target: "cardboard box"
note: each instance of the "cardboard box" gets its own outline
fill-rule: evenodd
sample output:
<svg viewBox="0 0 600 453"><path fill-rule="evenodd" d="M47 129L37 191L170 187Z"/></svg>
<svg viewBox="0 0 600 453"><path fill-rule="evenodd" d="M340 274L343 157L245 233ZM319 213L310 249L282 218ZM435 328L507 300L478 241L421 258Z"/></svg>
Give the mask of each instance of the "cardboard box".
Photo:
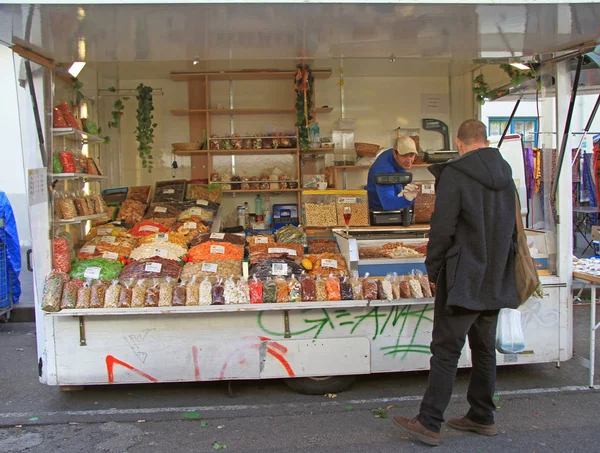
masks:
<svg viewBox="0 0 600 453"><path fill-rule="evenodd" d="M594 240L600 240L600 226L593 225L591 231L591 239Z"/></svg>

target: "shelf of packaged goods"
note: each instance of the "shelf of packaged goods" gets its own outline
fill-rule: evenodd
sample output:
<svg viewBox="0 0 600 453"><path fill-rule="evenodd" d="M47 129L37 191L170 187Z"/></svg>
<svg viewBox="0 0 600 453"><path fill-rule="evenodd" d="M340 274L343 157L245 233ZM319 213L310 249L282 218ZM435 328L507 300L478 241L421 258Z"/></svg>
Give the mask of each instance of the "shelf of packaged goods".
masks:
<svg viewBox="0 0 600 453"><path fill-rule="evenodd" d="M179 155L200 155L209 153L213 155L266 155L270 154L275 155L296 154L297 150L296 148L277 148L275 149L247 149L215 150L173 150L174 154Z"/></svg>
<svg viewBox="0 0 600 453"><path fill-rule="evenodd" d="M302 190L300 189L258 189L256 190L224 190L221 192L226 193L269 193L290 192L298 192ZM236 182L237 185L240 182Z"/></svg>
<svg viewBox="0 0 600 453"><path fill-rule="evenodd" d="M63 317L98 316L141 315L179 315L199 313L212 313L273 311L319 309L354 308L381 307L403 305L416 305L431 304L435 301L432 297L421 299L375 300L370 301L362 300L327 302L306 302L263 304L243 304L196 306L169 307L124 308L110 309L106 308L92 309L73 309L50 313L46 313L46 316Z"/></svg>
<svg viewBox="0 0 600 453"><path fill-rule="evenodd" d="M103 143L105 140L105 138L90 134L86 132L73 128L52 128L52 134L57 137L62 136L68 139L76 141L82 141L89 144L98 143Z"/></svg>
<svg viewBox="0 0 600 453"><path fill-rule="evenodd" d="M73 180L84 179L90 181L103 180L108 178L107 176L97 175L93 175L82 173L56 173L51 175L51 180Z"/></svg>
<svg viewBox="0 0 600 453"><path fill-rule="evenodd" d="M83 222L90 220L96 220L103 219L108 217L107 214L94 214L94 215L75 217L71 219L64 219L58 220L59 225L75 224Z"/></svg>
<svg viewBox="0 0 600 453"><path fill-rule="evenodd" d="M291 70L287 71L232 71L210 72L175 72L170 74L171 80L176 81L202 80L206 78L217 81L220 80L293 80L296 74L296 70ZM312 74L315 79L326 79L332 76L332 70L313 70Z"/></svg>
<svg viewBox="0 0 600 453"><path fill-rule="evenodd" d="M206 114L207 113L213 115L251 115L274 114L296 114L296 110L288 108L240 108L236 109L193 109L189 110L181 109L175 109L170 111L173 116L185 116ZM327 107L323 108L317 108L312 110L312 113L331 113L334 108Z"/></svg>

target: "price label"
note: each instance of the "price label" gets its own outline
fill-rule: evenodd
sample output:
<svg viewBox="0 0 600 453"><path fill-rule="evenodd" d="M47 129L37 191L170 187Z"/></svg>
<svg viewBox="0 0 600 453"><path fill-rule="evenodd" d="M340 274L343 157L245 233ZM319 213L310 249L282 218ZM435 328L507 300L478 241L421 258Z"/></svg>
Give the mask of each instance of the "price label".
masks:
<svg viewBox="0 0 600 453"><path fill-rule="evenodd" d="M343 204L354 204L359 203L359 199L355 197L349 197L351 198L345 197L339 197L338 199L338 203Z"/></svg>
<svg viewBox="0 0 600 453"><path fill-rule="evenodd" d="M195 222L185 222L184 224L184 228L187 229L196 229L197 227L197 223Z"/></svg>
<svg viewBox="0 0 600 453"><path fill-rule="evenodd" d="M161 263L157 263L149 262L150 263L146 263L144 270L147 272L158 273L160 273L162 269L162 265Z"/></svg>
<svg viewBox="0 0 600 453"><path fill-rule="evenodd" d="M157 242L167 242L169 237L168 233L158 233L156 237Z"/></svg>
<svg viewBox="0 0 600 453"><path fill-rule="evenodd" d="M321 262L321 266L323 267L336 268L338 267L338 263L337 260L329 259L322 259Z"/></svg>
<svg viewBox="0 0 600 453"><path fill-rule="evenodd" d="M204 213L203 209L194 207L189 210L191 215L193 215L202 216Z"/></svg>
<svg viewBox="0 0 600 453"><path fill-rule="evenodd" d="M112 236L104 236L101 238L101 242L108 243L110 244L115 243L116 239L116 237Z"/></svg>
<svg viewBox="0 0 600 453"><path fill-rule="evenodd" d="M284 253L289 255L292 256L296 256L297 254L295 250L286 248L268 248L268 254L280 254Z"/></svg>
<svg viewBox="0 0 600 453"><path fill-rule="evenodd" d="M112 260L117 260L118 258L118 253L112 252L104 252L102 256L102 258Z"/></svg>
<svg viewBox="0 0 600 453"><path fill-rule="evenodd" d="M256 237L254 241L255 244L267 244L268 242L268 238L266 237Z"/></svg>
<svg viewBox="0 0 600 453"><path fill-rule="evenodd" d="M112 234L113 228L109 228L103 227L105 228L98 228L97 233L98 236L103 236Z"/></svg>
<svg viewBox="0 0 600 453"><path fill-rule="evenodd" d="M154 255L163 258L167 258L168 254L168 251L164 249L156 248L154 252Z"/></svg>
<svg viewBox="0 0 600 453"><path fill-rule="evenodd" d="M157 206L156 208L155 206L154 212L162 213L166 213L167 212L167 208L165 207Z"/></svg>
<svg viewBox="0 0 600 453"><path fill-rule="evenodd" d="M154 226L148 225L146 225L139 228L140 233L142 231L158 232L159 230L159 228Z"/></svg>
<svg viewBox="0 0 600 453"><path fill-rule="evenodd" d="M224 246L212 245L210 248L210 253L213 254L224 254L225 252L225 248Z"/></svg>
<svg viewBox="0 0 600 453"><path fill-rule="evenodd" d="M80 253L88 254L92 254L95 252L96 248L96 247L92 245L87 245L89 246L85 246L80 249Z"/></svg>
<svg viewBox="0 0 600 453"><path fill-rule="evenodd" d="M210 239L220 239L220 240L224 239L225 235L225 233L213 233L210 235Z"/></svg>
<svg viewBox="0 0 600 453"><path fill-rule="evenodd" d="M433 184L422 184L422 188L421 190L423 194L435 194L435 185Z"/></svg>
<svg viewBox="0 0 600 453"><path fill-rule="evenodd" d="M272 266L272 274L278 276L280 276L287 275L288 271L288 267L287 263L273 263Z"/></svg>
<svg viewBox="0 0 600 453"><path fill-rule="evenodd" d="M202 272L212 273L216 273L218 269L218 265L213 263L203 263L201 268Z"/></svg>
<svg viewBox="0 0 600 453"><path fill-rule="evenodd" d="M208 206L208 204L209 204L207 200L199 199L197 199L196 202L197 205L204 206Z"/></svg>
<svg viewBox="0 0 600 453"><path fill-rule="evenodd" d="M89 267L85 270L84 274L84 278L89 279L99 279L100 277L101 268L99 267Z"/></svg>
<svg viewBox="0 0 600 453"><path fill-rule="evenodd" d="M163 194L174 194L175 192L175 190L173 189L164 189L163 192Z"/></svg>

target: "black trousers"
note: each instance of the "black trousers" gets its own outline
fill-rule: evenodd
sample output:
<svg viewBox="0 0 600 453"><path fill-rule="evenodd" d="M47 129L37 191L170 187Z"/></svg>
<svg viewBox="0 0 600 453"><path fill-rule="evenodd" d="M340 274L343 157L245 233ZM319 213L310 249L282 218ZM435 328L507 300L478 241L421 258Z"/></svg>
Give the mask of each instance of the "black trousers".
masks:
<svg viewBox="0 0 600 453"><path fill-rule="evenodd" d="M434 311L434 323L431 346L430 368L428 386L421 404L418 418L422 425L431 431L440 432L444 417L444 413L451 399L459 358L468 335L472 356L472 370L467 394L467 398L470 408L466 416L473 422L489 425L494 423L494 415L495 405L493 401L496 378L496 358L495 345L498 310L486 311L472 311L454 307L451 313L446 308L443 298L437 298Z"/></svg>

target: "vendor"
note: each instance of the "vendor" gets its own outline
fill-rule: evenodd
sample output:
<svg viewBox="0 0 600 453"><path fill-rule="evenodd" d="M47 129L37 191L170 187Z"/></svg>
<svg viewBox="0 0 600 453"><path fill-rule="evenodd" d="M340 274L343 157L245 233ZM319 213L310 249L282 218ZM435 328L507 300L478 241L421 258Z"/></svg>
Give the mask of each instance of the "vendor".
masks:
<svg viewBox="0 0 600 453"><path fill-rule="evenodd" d="M390 211L399 210L411 206L419 191L418 186L413 184L407 184L404 188L402 184L388 185L379 185L375 183L375 176L379 174L402 173L410 170L417 155L417 150L414 142L409 136L399 136L396 141L396 146L381 153L369 169L367 187L369 207L370 211Z"/></svg>

